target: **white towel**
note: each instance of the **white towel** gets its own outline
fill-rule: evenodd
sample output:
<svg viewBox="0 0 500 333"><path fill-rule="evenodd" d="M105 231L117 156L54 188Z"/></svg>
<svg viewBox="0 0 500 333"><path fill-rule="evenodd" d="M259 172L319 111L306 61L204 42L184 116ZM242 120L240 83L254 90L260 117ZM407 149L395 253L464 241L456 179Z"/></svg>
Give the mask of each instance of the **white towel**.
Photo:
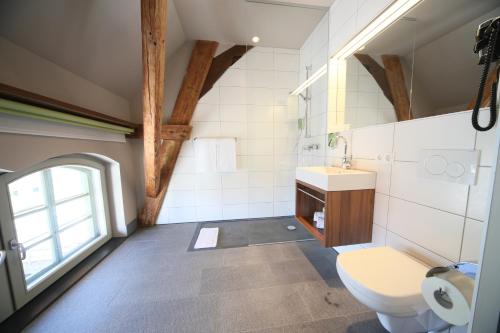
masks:
<svg viewBox="0 0 500 333"><path fill-rule="evenodd" d="M324 219L324 212L320 211L322 212L315 212L313 217L313 221L315 222L319 219Z"/></svg>
<svg viewBox="0 0 500 333"><path fill-rule="evenodd" d="M215 172L217 169L217 139L213 138L199 138L194 141L194 146L196 161L196 167L198 172Z"/></svg>
<svg viewBox="0 0 500 333"><path fill-rule="evenodd" d="M236 138L220 138L218 140L217 163L217 171L222 172L232 172L236 171Z"/></svg>
<svg viewBox="0 0 500 333"><path fill-rule="evenodd" d="M316 222L316 228L319 229L324 229L324 218L320 217L322 218L318 218Z"/></svg>
<svg viewBox="0 0 500 333"><path fill-rule="evenodd" d="M217 242L219 229L218 227L214 228L202 228L199 233L197 240L194 246L194 249L208 248L212 248L217 246Z"/></svg>

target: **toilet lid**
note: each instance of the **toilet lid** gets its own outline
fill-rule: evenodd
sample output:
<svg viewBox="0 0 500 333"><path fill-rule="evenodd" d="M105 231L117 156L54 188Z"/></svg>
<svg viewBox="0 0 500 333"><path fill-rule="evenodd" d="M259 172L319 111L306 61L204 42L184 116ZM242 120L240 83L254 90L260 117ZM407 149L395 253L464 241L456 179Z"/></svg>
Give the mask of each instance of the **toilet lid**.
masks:
<svg viewBox="0 0 500 333"><path fill-rule="evenodd" d="M428 308L421 294L421 286L429 267L409 256L390 247L376 247L343 253L337 256L337 268L343 281L349 289L354 288L357 297L368 306L372 305L375 311L398 315L408 315Z"/></svg>

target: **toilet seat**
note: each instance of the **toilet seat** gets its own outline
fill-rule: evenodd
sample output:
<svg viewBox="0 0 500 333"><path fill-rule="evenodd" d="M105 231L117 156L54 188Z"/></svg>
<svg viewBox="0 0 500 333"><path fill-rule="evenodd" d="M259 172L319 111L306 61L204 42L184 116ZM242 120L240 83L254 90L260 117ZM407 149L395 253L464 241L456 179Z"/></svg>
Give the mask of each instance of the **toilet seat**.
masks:
<svg viewBox="0 0 500 333"><path fill-rule="evenodd" d="M424 279L429 267L409 256L390 247L376 247L339 254L337 258L337 270L339 275L349 291L360 301L377 312L398 317L405 317L417 315L430 309L421 294L421 284Z"/></svg>

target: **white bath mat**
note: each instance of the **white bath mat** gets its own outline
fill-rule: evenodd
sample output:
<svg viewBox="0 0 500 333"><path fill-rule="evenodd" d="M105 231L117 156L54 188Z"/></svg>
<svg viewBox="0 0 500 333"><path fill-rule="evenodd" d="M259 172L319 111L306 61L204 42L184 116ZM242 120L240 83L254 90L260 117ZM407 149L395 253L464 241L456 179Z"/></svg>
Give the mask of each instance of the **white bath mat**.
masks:
<svg viewBox="0 0 500 333"><path fill-rule="evenodd" d="M211 248L217 247L217 243L219 230L218 226L214 228L202 228L199 233L197 240L194 246L194 249Z"/></svg>

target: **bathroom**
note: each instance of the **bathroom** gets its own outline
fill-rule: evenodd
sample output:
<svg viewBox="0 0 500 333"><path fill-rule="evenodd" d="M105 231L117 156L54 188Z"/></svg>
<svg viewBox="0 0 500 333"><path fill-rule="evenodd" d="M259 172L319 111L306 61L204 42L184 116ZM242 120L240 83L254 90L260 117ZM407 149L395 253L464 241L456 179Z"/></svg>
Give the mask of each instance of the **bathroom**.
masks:
<svg viewBox="0 0 500 333"><path fill-rule="evenodd" d="M497 107L498 49L488 62L488 36L475 48L481 23L500 16L500 4L494 0L149 0L117 2L50 0L46 4L8 0L0 4L0 250L0 332L122 331L127 332L438 332L499 332L500 302L497 261L499 229L498 160L500 133L491 110ZM89 204L59 212L58 206L88 197ZM47 210L47 217L22 221L22 217ZM89 177L84 189L71 172ZM47 207L35 202L41 189ZM485 81L482 97L477 97L481 76ZM41 186L28 178L40 174ZM51 252L39 247L53 241ZM45 218L51 231L44 235Z"/></svg>

